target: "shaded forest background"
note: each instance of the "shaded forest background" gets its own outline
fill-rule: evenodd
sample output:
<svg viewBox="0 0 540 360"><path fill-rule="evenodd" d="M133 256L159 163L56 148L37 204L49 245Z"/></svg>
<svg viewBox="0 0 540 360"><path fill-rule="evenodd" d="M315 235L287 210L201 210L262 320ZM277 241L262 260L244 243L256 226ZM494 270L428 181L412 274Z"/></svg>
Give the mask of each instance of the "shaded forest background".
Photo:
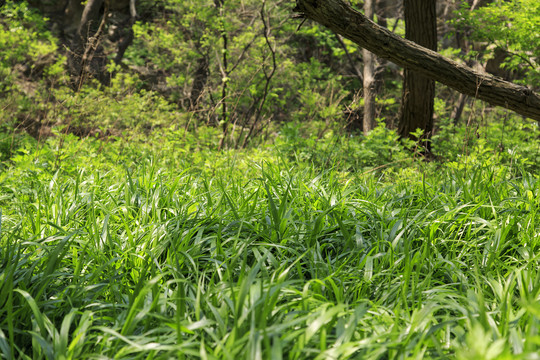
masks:
<svg viewBox="0 0 540 360"><path fill-rule="evenodd" d="M221 149L272 143L282 135L312 149L308 157L316 157L318 139L336 134L357 136L361 140L374 139L379 150L365 156L390 161L400 145L393 129L397 129L400 112L403 70L391 63L377 59L373 65L375 102L375 133L361 135L364 107L364 59L368 54L349 41L315 23L292 19L293 1L213 0L107 1L2 1L0 11L0 123L5 134L26 132L38 140L61 133L108 138L136 133L145 134L183 130L195 136L195 142ZM477 69L528 86L534 91L540 90L539 48L540 4L532 0L494 1L446 1L437 1L436 15L439 53ZM503 109L497 109L437 84L432 142L437 156L453 158L476 142L491 151L504 153L518 145L534 163L539 163L538 124ZM402 2L379 0L373 3L375 21L401 36L405 31ZM8 158L16 137L12 136L2 143ZM409 139L404 146L414 150L420 145ZM464 139L459 145L446 141L451 137ZM353 5L360 9L366 4L353 0Z"/></svg>

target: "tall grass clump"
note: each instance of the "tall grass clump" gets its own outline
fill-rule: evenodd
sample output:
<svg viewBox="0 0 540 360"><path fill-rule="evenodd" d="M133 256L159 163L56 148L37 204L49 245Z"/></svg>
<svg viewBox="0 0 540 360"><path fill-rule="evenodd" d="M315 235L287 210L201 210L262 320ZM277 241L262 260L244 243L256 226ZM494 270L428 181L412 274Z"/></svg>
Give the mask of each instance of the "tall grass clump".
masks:
<svg viewBox="0 0 540 360"><path fill-rule="evenodd" d="M475 359L534 359L539 350L538 331L540 323L540 274L538 268L540 249L540 179L516 162L507 165L470 161L441 164L415 162L406 168L398 167L361 173L344 171L349 166L313 166L313 162L294 162L278 148L218 153L206 149L196 138L185 144L171 138L147 145L139 142L83 140L70 136L25 145L15 151L0 176L0 352L3 358L48 359L120 358L191 359L369 359L442 358Z"/></svg>

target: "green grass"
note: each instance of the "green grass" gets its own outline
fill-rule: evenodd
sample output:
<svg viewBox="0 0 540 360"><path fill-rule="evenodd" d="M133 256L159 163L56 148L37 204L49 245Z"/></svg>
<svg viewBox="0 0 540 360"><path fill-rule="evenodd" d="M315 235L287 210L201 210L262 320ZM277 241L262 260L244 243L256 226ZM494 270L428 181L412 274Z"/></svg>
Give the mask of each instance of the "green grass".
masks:
<svg viewBox="0 0 540 360"><path fill-rule="evenodd" d="M169 140L150 145L120 141L109 143L69 138L21 147L0 175L0 352L4 358L46 359L127 358L164 359L404 359L439 358L478 359L535 359L540 349L540 211L540 179L516 164L498 165L471 161L469 165L415 163L411 167L361 173L342 171L339 166L320 168L304 163L294 163L276 148L220 153L181 146Z"/></svg>

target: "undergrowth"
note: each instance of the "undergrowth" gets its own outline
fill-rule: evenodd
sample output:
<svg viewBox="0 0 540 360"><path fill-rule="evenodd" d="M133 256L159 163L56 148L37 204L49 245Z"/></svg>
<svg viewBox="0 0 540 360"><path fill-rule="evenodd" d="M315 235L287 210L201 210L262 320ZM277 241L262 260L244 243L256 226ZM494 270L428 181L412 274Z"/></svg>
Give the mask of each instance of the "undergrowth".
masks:
<svg viewBox="0 0 540 360"><path fill-rule="evenodd" d="M394 359L417 358L500 359L534 359L539 350L538 331L540 323L540 276L538 265L540 250L540 181L522 160L501 161L495 156L480 158L464 155L459 162L400 162L368 171L355 171L337 151L339 161L329 162L309 155L309 147L296 148L290 143L243 151L209 151L213 137L202 134L190 140L173 132L159 141L77 139L74 135L60 135L39 143L29 138L19 139L0 177L0 352L3 358L50 359L116 358L291 359ZM322 139L329 146L346 140ZM320 141L311 148L326 146Z"/></svg>

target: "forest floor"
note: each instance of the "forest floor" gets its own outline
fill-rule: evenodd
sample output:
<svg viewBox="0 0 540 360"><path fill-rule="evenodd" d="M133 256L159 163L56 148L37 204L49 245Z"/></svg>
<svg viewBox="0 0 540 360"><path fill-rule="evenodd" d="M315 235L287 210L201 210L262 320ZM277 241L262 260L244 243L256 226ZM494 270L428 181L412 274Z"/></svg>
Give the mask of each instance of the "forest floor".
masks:
<svg viewBox="0 0 540 360"><path fill-rule="evenodd" d="M358 171L338 163L319 165L299 149L274 145L257 149L218 152L168 139L146 143L138 141L105 141L68 135L37 143L26 138L3 164L0 174L0 352L3 358L52 359L116 358L241 359L372 359L447 358L472 359L538 359L540 317L540 178L518 160L500 163L494 154L480 160L466 155L458 162L412 160L405 165Z"/></svg>

